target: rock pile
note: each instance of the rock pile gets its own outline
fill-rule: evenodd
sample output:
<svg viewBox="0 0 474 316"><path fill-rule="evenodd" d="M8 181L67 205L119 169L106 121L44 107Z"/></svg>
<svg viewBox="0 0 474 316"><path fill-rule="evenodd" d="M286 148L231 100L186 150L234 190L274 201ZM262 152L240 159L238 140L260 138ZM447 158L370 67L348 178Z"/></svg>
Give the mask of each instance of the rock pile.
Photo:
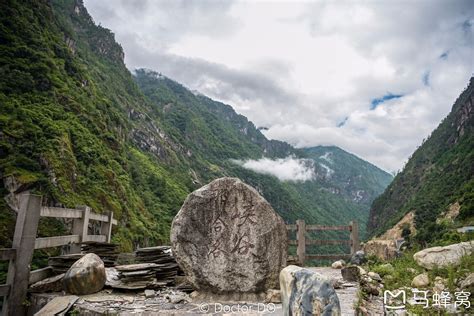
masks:
<svg viewBox="0 0 474 316"><path fill-rule="evenodd" d="M110 267L115 265L115 262L119 253L118 250L118 245L109 243L97 242L89 242L82 244L82 253L70 254L62 255L48 258L48 265L52 267L54 274L59 274L67 272L72 265L78 260L82 258L86 253L92 253L98 255L104 263L105 267Z"/></svg>
<svg viewBox="0 0 474 316"><path fill-rule="evenodd" d="M138 249L135 251L136 261L140 263L155 263L159 265L156 268L156 277L158 281L162 282L173 283L177 275L178 275L179 267L171 253L171 246L159 246L155 247L142 248Z"/></svg>
<svg viewBox="0 0 474 316"><path fill-rule="evenodd" d="M113 280L107 283L113 288L131 290L136 290L148 288L161 288L166 286L168 282L166 281L158 281L156 277L157 272L161 265L154 263L141 263L139 264L135 264L116 266L115 269L118 273L114 275ZM114 274L114 272L110 272L107 274Z"/></svg>
<svg viewBox="0 0 474 316"><path fill-rule="evenodd" d="M48 265L52 267L53 273L56 274L66 273L69 269L75 262L83 257L83 254L78 253L80 254L74 254L62 255L48 258Z"/></svg>
<svg viewBox="0 0 474 316"><path fill-rule="evenodd" d="M119 253L117 244L108 243L104 242L87 242L83 244L81 248L83 253L93 253L99 256L104 263L106 267L114 266L117 259Z"/></svg>

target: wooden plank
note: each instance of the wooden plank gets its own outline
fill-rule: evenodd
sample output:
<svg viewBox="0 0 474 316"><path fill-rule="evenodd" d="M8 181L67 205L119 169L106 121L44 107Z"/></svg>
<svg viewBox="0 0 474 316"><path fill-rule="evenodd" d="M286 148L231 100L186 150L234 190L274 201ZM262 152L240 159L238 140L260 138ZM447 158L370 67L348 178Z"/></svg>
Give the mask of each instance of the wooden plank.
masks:
<svg viewBox="0 0 474 316"><path fill-rule="evenodd" d="M307 225L306 228L307 231L319 230L321 231L340 230L350 230L350 226L335 226L317 225Z"/></svg>
<svg viewBox="0 0 474 316"><path fill-rule="evenodd" d="M297 225L286 225L287 230L291 231L296 230L297 230Z"/></svg>
<svg viewBox="0 0 474 316"><path fill-rule="evenodd" d="M110 242L111 241L111 237L113 224L113 212L109 212L108 214L108 218L107 222L105 222L101 223L101 234L106 236L106 242Z"/></svg>
<svg viewBox="0 0 474 316"><path fill-rule="evenodd" d="M4 296L8 296L10 291L10 285L8 284L4 284L0 285L0 297Z"/></svg>
<svg viewBox="0 0 474 316"><path fill-rule="evenodd" d="M288 240L288 245L297 245L297 240Z"/></svg>
<svg viewBox="0 0 474 316"><path fill-rule="evenodd" d="M35 270L30 272L29 280L29 284L33 284L40 281L45 279L51 276L53 271L52 272L52 267L49 266L44 268Z"/></svg>
<svg viewBox="0 0 474 316"><path fill-rule="evenodd" d="M89 219L103 222L108 222L109 220L109 216L104 214L100 214L94 213L91 212L89 215Z"/></svg>
<svg viewBox="0 0 474 316"><path fill-rule="evenodd" d="M66 218L82 218L83 214L83 210L65 208L53 207L42 207L41 210L41 216L44 217Z"/></svg>
<svg viewBox="0 0 474 316"><path fill-rule="evenodd" d="M304 266L305 262L305 252L306 247L305 237L306 239L305 233L306 235L305 221L303 220L297 220L297 251L298 261L301 266Z"/></svg>
<svg viewBox="0 0 474 316"><path fill-rule="evenodd" d="M0 260L10 260L15 259L16 255L16 249L8 248L1 248L0 251Z"/></svg>
<svg viewBox="0 0 474 316"><path fill-rule="evenodd" d="M89 241L96 242L106 242L106 236L104 235L87 235L85 239L85 241L83 238L83 242L91 242Z"/></svg>
<svg viewBox="0 0 474 316"><path fill-rule="evenodd" d="M306 245L330 245L345 244L349 245L351 244L351 240L311 240L307 239L306 241Z"/></svg>
<svg viewBox="0 0 474 316"><path fill-rule="evenodd" d="M357 221L352 221L350 222L351 232L351 254L354 254L360 249L359 234L358 224Z"/></svg>
<svg viewBox="0 0 474 316"><path fill-rule="evenodd" d="M27 298L27 294L30 266L34 250L37 231L41 210L42 197L38 195L26 194L20 195L20 206L18 210L14 235L12 246L17 252L15 260L10 261L7 279L7 284L13 285L10 290L7 301L5 299L2 313L4 315L26 315L26 306L24 303Z"/></svg>
<svg viewBox="0 0 474 316"><path fill-rule="evenodd" d="M333 254L329 255L306 255L306 258L312 260L310 259L316 260L329 259L333 260L344 259L350 259L351 255L349 254Z"/></svg>
<svg viewBox="0 0 474 316"><path fill-rule="evenodd" d="M48 248L66 245L76 243L80 243L81 239L79 235L69 235L65 236L58 236L41 238L37 238L35 242L35 246L34 249L39 249Z"/></svg>
<svg viewBox="0 0 474 316"><path fill-rule="evenodd" d="M76 208L81 209L83 212L83 217L79 219L75 219L73 222L72 232L74 235L78 235L80 236L80 240L79 242L85 241L88 234L88 226L91 212L91 208L87 206L76 206ZM80 253L81 251L81 245L79 244L74 244L76 245L71 245L69 248L69 252L67 253Z"/></svg>
<svg viewBox="0 0 474 316"><path fill-rule="evenodd" d="M119 222L115 219L113 219L112 222L113 225L117 225L118 223Z"/></svg>

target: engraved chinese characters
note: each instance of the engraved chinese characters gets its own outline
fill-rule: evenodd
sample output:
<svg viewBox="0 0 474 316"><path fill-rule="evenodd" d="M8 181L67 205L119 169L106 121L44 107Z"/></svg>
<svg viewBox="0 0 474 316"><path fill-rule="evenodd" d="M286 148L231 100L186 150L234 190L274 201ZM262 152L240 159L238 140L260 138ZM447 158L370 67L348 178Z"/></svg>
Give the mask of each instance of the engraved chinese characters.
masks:
<svg viewBox="0 0 474 316"><path fill-rule="evenodd" d="M179 264L185 272L189 280L199 291L217 294L240 293L262 293L268 289L278 287L278 278L280 270L286 265L287 237L285 224L279 215L275 213L269 203L252 188L235 178L222 178L214 181L189 195L181 209L173 221L171 239L174 254Z"/></svg>

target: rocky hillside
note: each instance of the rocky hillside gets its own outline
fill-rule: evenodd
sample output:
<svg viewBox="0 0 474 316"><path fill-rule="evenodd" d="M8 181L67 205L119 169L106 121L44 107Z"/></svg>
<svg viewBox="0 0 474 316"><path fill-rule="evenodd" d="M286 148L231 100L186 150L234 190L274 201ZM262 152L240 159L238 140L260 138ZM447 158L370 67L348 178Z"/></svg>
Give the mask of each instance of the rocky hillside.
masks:
<svg viewBox="0 0 474 316"><path fill-rule="evenodd" d="M234 112L231 107L190 91L181 85L152 71L140 70L133 77L123 64L124 53L111 31L95 24L80 0L10 1L0 2L0 156L0 171L3 181L0 204L0 247L9 246L14 222L15 195L28 190L44 195L44 204L55 206L89 205L97 212L113 211L120 223L113 235L114 241L120 244L123 250L130 250L136 246L168 242L171 221L189 192L220 176L237 176L256 188L289 223L300 217L312 223L340 224L356 218L363 222L367 219L367 202L373 198L371 186L351 186L355 180L337 188L346 195L331 191L332 182L319 177L305 183L283 182L273 176L256 173L232 161L258 158L310 157L312 153L296 149L283 142L269 140L246 118ZM40 236L57 235L64 231L64 223L49 219L40 223ZM325 168L315 163L315 173L323 176ZM370 174L361 169L360 175L363 179ZM339 178L337 166L332 167ZM380 191L385 183L380 182Z"/></svg>
<svg viewBox="0 0 474 316"><path fill-rule="evenodd" d="M371 235L377 235L391 227L406 214L413 210L415 214L415 223L418 242L427 243L443 238L453 226L472 225L474 220L474 89L474 78L471 78L469 85L456 101L450 113L414 153L408 161L402 172L398 174L382 195L375 200L371 208L368 230ZM450 220L443 220L443 214L452 213L454 208L457 216L454 221Z"/></svg>

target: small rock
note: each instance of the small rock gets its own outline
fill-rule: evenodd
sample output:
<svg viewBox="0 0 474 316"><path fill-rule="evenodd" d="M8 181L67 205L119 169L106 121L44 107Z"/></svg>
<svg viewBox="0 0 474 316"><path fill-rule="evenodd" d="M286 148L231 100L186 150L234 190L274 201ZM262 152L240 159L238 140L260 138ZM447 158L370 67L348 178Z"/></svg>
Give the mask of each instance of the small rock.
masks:
<svg viewBox="0 0 474 316"><path fill-rule="evenodd" d="M368 311L365 307L361 306L358 307L358 313L359 311L358 315L368 315Z"/></svg>
<svg viewBox="0 0 474 316"><path fill-rule="evenodd" d="M267 303L281 303L281 294L280 290L273 289L269 289L268 291L267 289L265 301Z"/></svg>
<svg viewBox="0 0 474 316"><path fill-rule="evenodd" d="M412 274L418 273L417 272L417 270L413 268L407 268L407 270L406 268L407 272L411 273Z"/></svg>
<svg viewBox="0 0 474 316"><path fill-rule="evenodd" d="M434 283L433 292L438 293L439 293L446 289L446 285L444 285L448 282L446 280L438 276L437 276L434 281Z"/></svg>
<svg viewBox="0 0 474 316"><path fill-rule="evenodd" d="M370 271L368 274L368 276L372 278L372 279L377 281L380 282L382 281L382 279L379 274L378 274L374 272Z"/></svg>
<svg viewBox="0 0 474 316"><path fill-rule="evenodd" d="M344 281L355 282L360 280L361 273L360 270L361 268L357 266L349 266L341 269L341 274L343 278Z"/></svg>
<svg viewBox="0 0 474 316"><path fill-rule="evenodd" d="M417 288L423 288L429 285L429 278L427 273L422 273L424 274L420 274L414 277L411 283L411 286Z"/></svg>
<svg viewBox="0 0 474 316"><path fill-rule="evenodd" d="M332 263L331 267L334 269L340 269L344 267L345 265L345 261L343 260L339 260Z"/></svg>
<svg viewBox="0 0 474 316"><path fill-rule="evenodd" d="M361 275L367 275L367 274L366 270L359 266L358 267L360 276Z"/></svg>
<svg viewBox="0 0 474 316"><path fill-rule="evenodd" d="M461 289L466 289L470 288L474 286L474 273L470 273L466 278L459 283Z"/></svg>
<svg viewBox="0 0 474 316"><path fill-rule="evenodd" d="M183 294L172 294L174 295L169 295L168 298L169 302L173 304L178 304L184 302L188 302L189 300L187 296Z"/></svg>
<svg viewBox="0 0 474 316"><path fill-rule="evenodd" d="M155 296L155 291L153 290L145 290L144 293L146 298L154 298Z"/></svg>
<svg viewBox="0 0 474 316"><path fill-rule="evenodd" d="M379 296L380 292L378 286L372 283L366 283L362 285L362 290L366 293L372 295Z"/></svg>
<svg viewBox="0 0 474 316"><path fill-rule="evenodd" d="M74 263L66 273L63 279L63 288L68 293L78 295L83 295L95 293L99 291L104 287L106 280L106 275L104 263L96 254L90 253L85 255Z"/></svg>
<svg viewBox="0 0 474 316"><path fill-rule="evenodd" d="M351 257L350 262L351 264L360 265L361 265L367 262L366 256L364 251L363 250L359 250Z"/></svg>
<svg viewBox="0 0 474 316"><path fill-rule="evenodd" d="M313 271L292 265L290 265L282 270L280 274L280 283L282 304L285 315L341 315L339 299L334 289L326 278L322 275Z"/></svg>

